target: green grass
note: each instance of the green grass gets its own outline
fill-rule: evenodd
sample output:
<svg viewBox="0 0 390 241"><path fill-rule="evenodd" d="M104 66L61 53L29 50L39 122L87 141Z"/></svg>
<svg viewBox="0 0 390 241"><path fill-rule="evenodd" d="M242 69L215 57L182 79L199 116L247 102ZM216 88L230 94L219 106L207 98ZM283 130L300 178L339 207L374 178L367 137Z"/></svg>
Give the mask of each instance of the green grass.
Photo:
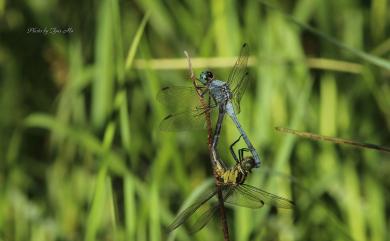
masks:
<svg viewBox="0 0 390 241"><path fill-rule="evenodd" d="M274 127L279 126L385 145L390 143L389 29L388 2L379 0L369 2L300 0L295 2L233 1L148 1L124 2L104 0L99 2L41 4L37 1L14 3L0 2L0 18L4 24L0 28L0 241L49 240L223 240L219 219L214 220L196 235L190 235L184 227L168 235L165 230L182 206L195 198L210 180L211 174L206 132L167 133L158 131L158 124L169 111L155 100L158 90L167 84L190 84L183 51L187 50L193 58L196 74L209 65L219 78L225 79L234 63L225 61L237 55L243 41L249 44L253 61L250 67L251 83L242 101L239 118L263 160L262 168L254 170L247 182L252 185L293 200L298 204L294 210L274 210L267 206L257 210L236 207L227 211L231 240L361 240L380 241L389 239L390 156L383 153L299 139L275 131ZM219 152L226 162L234 164L227 147L238 135L233 123L226 117ZM26 34L29 27L73 27L72 34Z"/></svg>

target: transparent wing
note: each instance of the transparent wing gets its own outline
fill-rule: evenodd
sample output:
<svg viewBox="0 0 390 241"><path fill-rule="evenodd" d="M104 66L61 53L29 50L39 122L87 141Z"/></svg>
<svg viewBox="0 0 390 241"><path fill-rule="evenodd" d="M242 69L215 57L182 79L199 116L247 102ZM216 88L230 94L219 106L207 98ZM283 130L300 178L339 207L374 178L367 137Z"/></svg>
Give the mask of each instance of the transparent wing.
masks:
<svg viewBox="0 0 390 241"><path fill-rule="evenodd" d="M226 194L223 196L226 196L225 201L227 203L234 205L236 205L249 208L261 208L264 204L264 202L257 197L257 196L247 192L243 191L240 190L239 186L235 186L225 190Z"/></svg>
<svg viewBox="0 0 390 241"><path fill-rule="evenodd" d="M212 218L216 217L216 215L218 208L218 204L214 204L204 211L200 216L195 222L195 223L187 225L189 226L190 233L193 234L199 231L207 225Z"/></svg>
<svg viewBox="0 0 390 241"><path fill-rule="evenodd" d="M185 112L170 114L163 119L160 123L159 129L163 131L176 131L197 130L201 130L206 128L206 122L204 114L203 115L204 111L200 111L197 113L193 111L187 111Z"/></svg>
<svg viewBox="0 0 390 241"><path fill-rule="evenodd" d="M240 113L240 104L243 94L244 94L249 82L248 77L249 75L247 71L243 76L242 78L243 78L239 83L239 84L235 90L231 92L233 93L233 98L232 100L235 110L236 114Z"/></svg>
<svg viewBox="0 0 390 241"><path fill-rule="evenodd" d="M170 113L164 118L160 124L160 130L167 131L174 131L195 130L204 129L206 126L204 113L213 110L215 106L209 97L208 92L205 88L201 89L204 94L204 106L202 105L196 92L193 87L177 86L169 86L161 89L157 96L158 101L166 106Z"/></svg>
<svg viewBox="0 0 390 241"><path fill-rule="evenodd" d="M249 49L248 44L244 43L241 49L240 54L235 64L228 77L227 82L233 94L233 100L234 98L236 103L235 105L236 111L238 114L240 110L239 107L239 103L245 90L247 86L248 77L247 79L248 73L247 66L249 54Z"/></svg>
<svg viewBox="0 0 390 241"><path fill-rule="evenodd" d="M243 184L238 186L227 185L222 187L223 197L225 202L230 204L252 208L261 208L265 203L281 208L291 208L295 205L292 201L275 195L249 185ZM184 223L188 227L191 233L199 232L215 215L218 208L218 203L216 199L216 190L211 191L213 192L206 193L192 205L180 213L168 227L168 232L172 231ZM195 216L195 221L191 222L193 216Z"/></svg>
<svg viewBox="0 0 390 241"><path fill-rule="evenodd" d="M210 206L202 212L202 214L198 217L194 223L188 225L190 230L190 234L191 232L192 234L197 232L207 225L207 224L211 219L216 217L217 215L216 214L219 207L217 196L215 195L213 198L213 205ZM229 198L233 192L233 186L227 185L221 187L222 191L223 199L226 202Z"/></svg>
<svg viewBox="0 0 390 241"><path fill-rule="evenodd" d="M241 206L249 208L261 208L264 204L264 202L260 200L257 196L252 194L240 191L239 186L228 185L224 185L222 188L223 198L225 203ZM214 217L219 206L218 202L211 206L203 212L200 216L194 223L189 225L191 233L194 233L200 230ZM215 196L213 201L217 201L217 197Z"/></svg>
<svg viewBox="0 0 390 241"><path fill-rule="evenodd" d="M179 112L187 111L191 111L195 109L200 105L199 98L193 86L169 86L161 88L157 95L157 100L164 105L169 108L170 111L174 113Z"/></svg>
<svg viewBox="0 0 390 241"><path fill-rule="evenodd" d="M259 208L263 206L265 202L260 202L258 198L254 196L245 195L237 189L237 186L230 185L222 186L222 190L224 202L227 203L240 206L252 208ZM201 212L200 216L196 220L195 222L191 223L186 223L189 228L191 233L197 232L207 225L208 222L213 218L217 216L216 214L219 206L216 195L213 198L213 205L208 206L208 208Z"/></svg>
<svg viewBox="0 0 390 241"><path fill-rule="evenodd" d="M280 197L249 185L243 184L236 187L237 191L239 192L247 198L256 199L260 202L264 204L265 203L276 207L281 208L289 209L294 207L294 203L291 201L285 198Z"/></svg>
<svg viewBox="0 0 390 241"><path fill-rule="evenodd" d="M210 214L206 211L211 209L207 208L204 204L205 204L213 197L215 196L216 192L215 188L214 190L210 192L206 192L190 206L176 216L173 222L167 228L168 232L172 231L184 223L188 224L191 228L191 230L196 228L197 227L188 223L189 217L196 213L201 213L201 217L205 215L209 215ZM206 208L205 209L201 208L202 206Z"/></svg>

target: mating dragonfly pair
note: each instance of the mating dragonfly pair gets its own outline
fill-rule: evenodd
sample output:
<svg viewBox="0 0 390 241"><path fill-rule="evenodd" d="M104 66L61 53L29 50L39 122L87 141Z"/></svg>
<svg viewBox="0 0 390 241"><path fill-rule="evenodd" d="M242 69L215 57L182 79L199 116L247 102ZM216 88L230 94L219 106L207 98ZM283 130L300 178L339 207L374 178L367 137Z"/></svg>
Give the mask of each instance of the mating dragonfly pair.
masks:
<svg viewBox="0 0 390 241"><path fill-rule="evenodd" d="M226 82L215 79L211 71L202 72L199 79L201 86L196 86L204 99L209 100L206 106L200 106L198 92L192 87L165 87L158 93L158 100L169 108L172 112L160 123L160 129L167 131L176 131L205 128L205 113L212 113L219 109L212 145L213 150L216 149L225 113L232 119L241 135L230 147L231 154L236 162L234 166L228 169L223 166L217 165L215 171L218 184L221 188L224 202L230 204L252 208L261 208L265 203L281 208L292 208L294 205L292 201L272 194L244 183L247 176L253 168L260 167L260 158L238 120L237 115L240 111L240 102L248 83L248 75L247 66L249 53L248 46L244 44L235 65L230 73ZM203 228L216 213L218 206L215 202L216 188L211 191L205 191L194 203L179 214L168 228L169 232L183 224L187 225L193 233ZM283 128L276 128L276 130L316 140L321 140L379 150L390 153L390 148L371 144L366 144L344 139L329 137ZM238 150L238 158L233 149L235 144L239 141L242 136L248 148ZM198 217L196 221L191 223L190 218L195 212ZM244 157L244 152L251 152L250 156Z"/></svg>
<svg viewBox="0 0 390 241"><path fill-rule="evenodd" d="M215 169L217 184L221 187L223 199L225 203L252 208L260 208L266 203L283 208L289 208L293 207L293 202L289 200L272 194L244 183L247 176L253 168L258 168L261 162L260 158L239 121L237 115L240 111L240 102L243 95L248 84L248 73L247 68L249 53L247 44L243 44L240 53L235 65L230 73L226 82L224 81L215 79L213 73L209 71L202 72L198 81L202 84L199 86L183 87L173 86L163 88L159 93L157 98L162 103L166 105L173 113L164 118L160 125L160 130L171 131L177 131L193 129L202 129L206 127L206 122L205 113L215 113L218 108L216 126L211 146L212 150L216 150L222 126L223 119L226 113L231 118L240 133L240 137L230 146L231 153L236 163L233 167L227 169L225 164L219 160L216 162L223 165L215 165ZM203 228L214 215L218 208L218 204L214 203L217 189L213 187L213 190L204 192L197 201L178 215L168 228L169 232L175 229L184 223L190 228L191 232L195 232ZM238 151L238 158L234 150L234 146L242 137L248 148L243 148ZM190 217L196 213L200 213L196 222L190 223ZM202 98L209 102L205 105L199 105L199 91ZM251 152L250 156L244 157L244 152Z"/></svg>

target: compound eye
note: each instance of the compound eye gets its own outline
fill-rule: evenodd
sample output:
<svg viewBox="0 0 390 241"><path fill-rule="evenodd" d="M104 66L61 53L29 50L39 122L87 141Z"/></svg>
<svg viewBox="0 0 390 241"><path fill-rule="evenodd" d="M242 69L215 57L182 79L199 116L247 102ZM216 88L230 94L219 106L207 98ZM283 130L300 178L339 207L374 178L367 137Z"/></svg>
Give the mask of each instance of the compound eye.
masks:
<svg viewBox="0 0 390 241"><path fill-rule="evenodd" d="M207 76L209 79L213 79L213 75L212 72L208 71L207 74Z"/></svg>

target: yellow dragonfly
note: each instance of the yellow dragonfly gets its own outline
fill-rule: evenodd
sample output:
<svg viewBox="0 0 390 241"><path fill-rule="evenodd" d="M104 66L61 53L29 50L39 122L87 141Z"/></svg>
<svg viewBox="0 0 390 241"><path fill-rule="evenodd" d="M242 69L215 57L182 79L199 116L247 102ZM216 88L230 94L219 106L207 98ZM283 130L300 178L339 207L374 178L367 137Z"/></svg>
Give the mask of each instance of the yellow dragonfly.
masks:
<svg viewBox="0 0 390 241"><path fill-rule="evenodd" d="M223 199L225 203L250 208L261 208L265 203L279 208L292 209L294 205L292 201L275 195L258 188L245 184L246 177L256 165L255 159L251 156L244 157L244 152L250 152L249 148L243 148L238 150L238 158L234 150L234 145L240 140L241 136L230 146L230 151L236 163L232 168L227 169L219 165L215 167L215 171L217 180L217 184L221 187ZM174 220L168 227L169 233L183 224L188 227L191 233L194 233L202 229L217 213L219 205L217 201L217 188L214 186L212 190L205 190L193 204L178 214ZM191 219L193 215L195 220Z"/></svg>
<svg viewBox="0 0 390 241"><path fill-rule="evenodd" d="M274 127L277 131L296 135L300 137L311 139L319 141L326 141L335 143L340 144L344 144L360 148L366 148L380 151L388 153L390 153L390 147L387 147L374 144L367 143L363 143L351 140L333 137L320 135L308 132L299 131L287 128L281 127Z"/></svg>

